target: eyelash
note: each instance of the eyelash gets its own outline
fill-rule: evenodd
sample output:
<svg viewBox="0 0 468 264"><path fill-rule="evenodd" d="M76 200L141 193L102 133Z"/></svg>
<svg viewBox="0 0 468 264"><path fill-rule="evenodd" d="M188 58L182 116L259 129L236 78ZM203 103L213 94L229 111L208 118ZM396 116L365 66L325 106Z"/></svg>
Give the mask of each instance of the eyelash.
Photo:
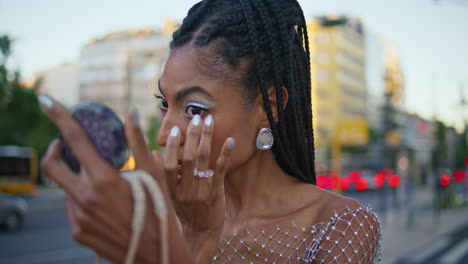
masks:
<svg viewBox="0 0 468 264"><path fill-rule="evenodd" d="M203 105L199 103L195 102L189 102L186 107L184 112L185 114L188 118L192 118L193 116L198 114L198 115L202 116L204 112L208 112L206 111L210 110ZM192 113L189 113L190 109L194 109L198 111L196 113L190 112Z"/></svg>
<svg viewBox="0 0 468 264"><path fill-rule="evenodd" d="M155 98L159 100L159 104L158 105L161 111L165 112L166 110L167 112L168 107L168 103L165 97L158 95L154 94Z"/></svg>
<svg viewBox="0 0 468 264"><path fill-rule="evenodd" d="M209 109L202 104L195 102L189 102L186 106L184 112L184 113L188 118L192 118L195 115L202 115L203 113L208 111ZM169 106L167 101L165 97L158 95L154 94L155 98L159 100L159 107L161 111L165 112L167 111ZM190 109L195 110L198 112L190 112Z"/></svg>

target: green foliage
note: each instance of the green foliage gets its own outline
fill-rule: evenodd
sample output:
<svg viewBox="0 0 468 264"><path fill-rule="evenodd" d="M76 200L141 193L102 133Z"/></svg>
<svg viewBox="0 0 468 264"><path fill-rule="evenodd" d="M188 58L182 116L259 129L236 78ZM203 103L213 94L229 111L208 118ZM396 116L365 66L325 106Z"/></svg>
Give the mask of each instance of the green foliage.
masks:
<svg viewBox="0 0 468 264"><path fill-rule="evenodd" d="M13 41L9 36L5 35L1 36L0 37L0 52L1 52L3 56L2 57L3 61L1 62L2 66L8 58L11 52L11 45Z"/></svg>
<svg viewBox="0 0 468 264"><path fill-rule="evenodd" d="M460 169L464 168L465 157L468 157L468 125L465 125L465 128L460 137L460 141L457 145L456 156L456 166L459 170Z"/></svg>
<svg viewBox="0 0 468 264"><path fill-rule="evenodd" d="M2 136L0 139L0 145L12 144L13 145L25 145L26 140L31 130L36 124L39 114L38 108L39 109L35 93L33 91L20 88L17 82L11 82L6 84L0 83L0 90L10 89L8 101L3 105L0 120L0 129Z"/></svg>
<svg viewBox="0 0 468 264"><path fill-rule="evenodd" d="M446 156L447 152L447 141L446 132L447 128L445 124L441 121L436 121L436 139L439 145L438 149L440 157L441 156Z"/></svg>
<svg viewBox="0 0 468 264"><path fill-rule="evenodd" d="M149 120L149 126L146 135L148 142L149 149L154 150L158 150L162 148L157 144L157 136L159 131L160 125L160 119L156 116L151 116Z"/></svg>
<svg viewBox="0 0 468 264"><path fill-rule="evenodd" d="M0 145L14 145L35 148L40 158L44 154L50 141L58 135L57 127L49 120L41 110L38 103L37 96L34 89L22 86L19 79L19 72L9 70L6 65L8 58L11 53L11 39L7 36L0 36L0 50L2 54L0 68Z"/></svg>

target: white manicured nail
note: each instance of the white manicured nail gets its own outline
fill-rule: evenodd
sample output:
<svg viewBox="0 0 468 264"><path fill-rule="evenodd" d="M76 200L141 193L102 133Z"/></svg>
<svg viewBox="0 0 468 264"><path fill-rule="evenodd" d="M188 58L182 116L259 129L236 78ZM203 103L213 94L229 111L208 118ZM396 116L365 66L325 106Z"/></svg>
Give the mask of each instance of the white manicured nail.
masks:
<svg viewBox="0 0 468 264"><path fill-rule="evenodd" d="M200 125L201 119L200 115L196 115L192 118L191 123L195 126L196 126Z"/></svg>
<svg viewBox="0 0 468 264"><path fill-rule="evenodd" d="M178 136L179 132L179 130L178 126L174 126L171 130L170 132L170 136L173 137L174 137Z"/></svg>
<svg viewBox="0 0 468 264"><path fill-rule="evenodd" d="M211 126L213 122L213 118L211 114L207 116L204 121L205 126Z"/></svg>
<svg viewBox="0 0 468 264"><path fill-rule="evenodd" d="M133 107L133 108L131 112L133 120L136 126L140 127L140 122L139 113L136 107Z"/></svg>
<svg viewBox="0 0 468 264"><path fill-rule="evenodd" d="M232 150L234 146L235 142L234 138L231 137L227 139L227 143L226 145L228 149Z"/></svg>
<svg viewBox="0 0 468 264"><path fill-rule="evenodd" d="M42 94L38 96L38 100L42 108L47 109L51 108L53 104L53 101L48 95Z"/></svg>

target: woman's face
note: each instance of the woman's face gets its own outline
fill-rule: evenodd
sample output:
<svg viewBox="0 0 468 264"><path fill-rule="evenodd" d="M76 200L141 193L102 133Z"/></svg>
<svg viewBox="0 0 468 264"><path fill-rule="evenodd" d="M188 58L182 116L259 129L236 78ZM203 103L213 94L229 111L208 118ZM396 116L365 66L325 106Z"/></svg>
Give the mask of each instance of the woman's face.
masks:
<svg viewBox="0 0 468 264"><path fill-rule="evenodd" d="M181 144L183 146L188 125L192 117L198 113L203 119L210 113L214 118L214 128L210 161L210 167L213 169L225 140L229 137L233 137L236 141L231 161L231 168L237 167L246 161L255 152L255 138L260 126L262 110L261 105L255 101L253 107L245 106L245 96L242 96L243 88L229 80L218 78L214 78L200 62L201 55L198 49L187 44L171 52L159 82L159 105L162 111L162 121L158 137L158 145L165 147L170 130L174 126L178 126L182 131Z"/></svg>

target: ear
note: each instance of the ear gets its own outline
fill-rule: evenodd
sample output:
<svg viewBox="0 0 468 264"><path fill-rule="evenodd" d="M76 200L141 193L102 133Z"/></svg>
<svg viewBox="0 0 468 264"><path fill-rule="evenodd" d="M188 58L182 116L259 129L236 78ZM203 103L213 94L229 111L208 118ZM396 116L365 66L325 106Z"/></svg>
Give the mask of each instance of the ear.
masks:
<svg viewBox="0 0 468 264"><path fill-rule="evenodd" d="M273 116L274 119L277 124L278 120L278 99L276 95L275 87L271 85L271 87L267 89L267 92L272 112ZM269 124L267 114L264 108L263 99L262 95L260 93L257 99L257 104L261 110L260 113L260 123L262 127L269 127ZM286 88L282 86L283 112L286 107L288 102L288 92Z"/></svg>

